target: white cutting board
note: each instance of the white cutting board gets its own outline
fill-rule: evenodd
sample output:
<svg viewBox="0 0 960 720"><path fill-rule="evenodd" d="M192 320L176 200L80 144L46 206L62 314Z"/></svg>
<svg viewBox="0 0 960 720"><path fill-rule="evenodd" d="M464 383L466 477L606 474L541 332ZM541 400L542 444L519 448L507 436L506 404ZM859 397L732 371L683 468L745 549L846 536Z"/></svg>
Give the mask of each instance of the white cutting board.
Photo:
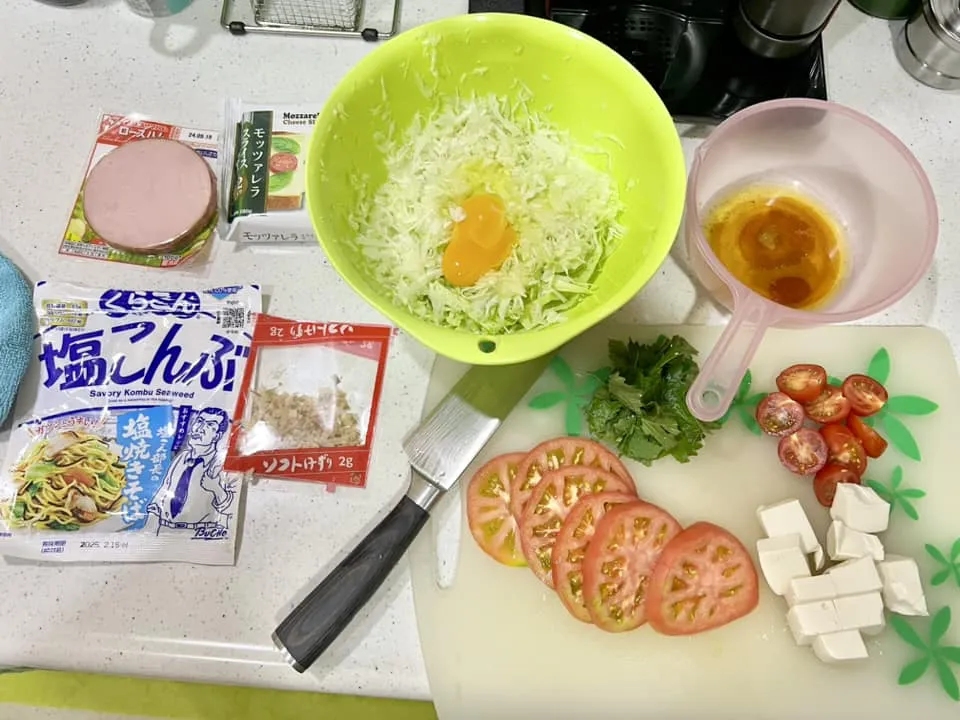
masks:
<svg viewBox="0 0 960 720"><path fill-rule="evenodd" d="M452 584L442 589L438 583L437 528L457 523L461 509L459 496L438 510L410 554L420 636L434 702L441 720L472 718L576 718L604 720L652 718L748 718L837 720L841 718L959 718L960 706L944 693L932 668L912 686L897 686L901 667L920 656L888 627L877 639L868 639L869 660L848 666L823 665L808 648L796 647L785 621L786 604L761 582L760 604L754 614L723 628L688 638L662 637L646 627L620 635L608 634L571 618L556 597L527 570L500 566L477 549L463 522L460 530L459 554ZM887 484L895 467L903 467L903 487L923 488L927 497L914 501L919 521L895 510L883 541L888 551L917 558L931 611L950 604L954 620L942 643L960 646L960 588L953 579L933 589L929 582L938 566L923 548L928 542L947 552L960 533L960 379L948 340L932 328L846 327L769 332L751 366L755 392L771 390L778 370L796 362L818 362L836 377L863 371L879 347L888 349L892 367L887 385L891 395L919 395L937 402L941 408L929 416L900 416L919 444L921 463L892 448L868 468L867 476ZM703 518L730 529L754 552L761 530L754 516L758 505L799 497L823 543L829 514L814 499L811 481L791 475L779 465L774 439L754 436L735 418L707 439L706 448L688 465L664 458L649 469L628 461L641 497L664 507L685 525ZM548 369L472 466L471 472L497 453L527 449L545 439L564 434L563 409L531 410L526 403L538 393L561 389L560 380ZM716 328L684 326L656 328L607 324L589 331L560 352L575 372L586 372L606 365L607 338L653 340L659 332L682 334L704 354L720 333ZM432 408L466 367L441 359L434 368L427 403ZM926 639L930 621L920 617L913 624Z"/></svg>

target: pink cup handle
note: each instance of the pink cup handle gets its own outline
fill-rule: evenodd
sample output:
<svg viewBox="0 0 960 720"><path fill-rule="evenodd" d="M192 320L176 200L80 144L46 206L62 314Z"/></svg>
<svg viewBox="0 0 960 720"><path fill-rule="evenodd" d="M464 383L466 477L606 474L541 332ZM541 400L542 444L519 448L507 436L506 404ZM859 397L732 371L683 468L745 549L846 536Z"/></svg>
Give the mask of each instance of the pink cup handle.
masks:
<svg viewBox="0 0 960 720"><path fill-rule="evenodd" d="M687 405L694 416L705 422L718 420L728 411L735 397L744 374L759 345L771 320L773 305L757 296L752 294L744 297L735 304L733 316L711 352L687 394Z"/></svg>

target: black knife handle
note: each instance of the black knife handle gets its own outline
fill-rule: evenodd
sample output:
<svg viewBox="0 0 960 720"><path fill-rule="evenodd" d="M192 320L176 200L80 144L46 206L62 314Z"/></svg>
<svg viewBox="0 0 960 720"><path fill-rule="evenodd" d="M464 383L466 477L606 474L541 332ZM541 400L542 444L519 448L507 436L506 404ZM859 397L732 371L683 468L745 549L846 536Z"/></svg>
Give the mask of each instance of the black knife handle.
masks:
<svg viewBox="0 0 960 720"><path fill-rule="evenodd" d="M347 626L358 612L373 596L423 527L429 513L405 495L391 512L359 544L281 623L273 633L274 642L289 654L294 668L301 673L310 667Z"/></svg>

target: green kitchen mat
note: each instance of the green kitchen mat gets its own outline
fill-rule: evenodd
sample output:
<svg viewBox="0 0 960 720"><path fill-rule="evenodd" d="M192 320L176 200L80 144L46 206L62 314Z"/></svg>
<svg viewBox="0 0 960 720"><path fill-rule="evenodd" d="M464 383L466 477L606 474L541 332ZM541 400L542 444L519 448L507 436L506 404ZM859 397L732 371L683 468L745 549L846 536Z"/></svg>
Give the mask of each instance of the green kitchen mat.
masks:
<svg viewBox="0 0 960 720"><path fill-rule="evenodd" d="M309 718L347 720L436 720L436 714L431 703L302 692L290 692L89 674L81 674L41 671L28 671L0 674L0 702L33 706L66 708L116 714L126 714L184 720L279 720Z"/></svg>

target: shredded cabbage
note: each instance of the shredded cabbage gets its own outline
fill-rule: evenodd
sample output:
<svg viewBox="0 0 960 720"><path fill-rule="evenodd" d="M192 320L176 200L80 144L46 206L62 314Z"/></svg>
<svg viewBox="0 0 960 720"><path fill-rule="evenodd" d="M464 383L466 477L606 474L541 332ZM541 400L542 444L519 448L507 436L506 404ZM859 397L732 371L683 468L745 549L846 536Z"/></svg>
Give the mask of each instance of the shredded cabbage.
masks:
<svg viewBox="0 0 960 720"><path fill-rule="evenodd" d="M590 165L583 157L590 148L577 148L568 134L551 125L545 118L528 110L523 93L515 106L502 97L446 98L427 119L418 115L404 133L397 133L391 123L378 140L385 159L387 179L374 193L366 193L349 220L356 233L354 242L372 278L399 304L423 320L447 327L485 334L501 334L540 328L559 322L567 311L591 292L594 281L622 231L617 221L622 207L614 178ZM500 269L486 273L474 286L460 288L449 285L442 275L441 260L455 222L463 218L459 204L465 197L482 192L498 194L504 202L508 221L517 232L518 244Z"/></svg>

